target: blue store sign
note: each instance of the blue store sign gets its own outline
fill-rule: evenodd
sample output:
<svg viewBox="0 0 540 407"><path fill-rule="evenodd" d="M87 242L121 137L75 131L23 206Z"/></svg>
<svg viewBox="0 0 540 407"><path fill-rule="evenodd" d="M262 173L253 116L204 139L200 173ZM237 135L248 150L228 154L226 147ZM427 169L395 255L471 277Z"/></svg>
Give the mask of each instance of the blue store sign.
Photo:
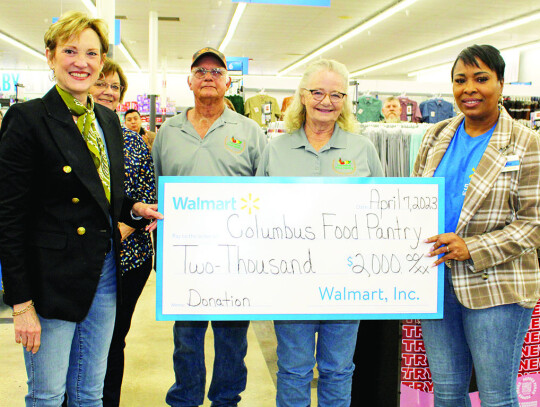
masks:
<svg viewBox="0 0 540 407"><path fill-rule="evenodd" d="M247 75L248 73L248 68L249 58L247 57L231 57L227 56L226 58L228 71L242 71L243 74Z"/></svg>

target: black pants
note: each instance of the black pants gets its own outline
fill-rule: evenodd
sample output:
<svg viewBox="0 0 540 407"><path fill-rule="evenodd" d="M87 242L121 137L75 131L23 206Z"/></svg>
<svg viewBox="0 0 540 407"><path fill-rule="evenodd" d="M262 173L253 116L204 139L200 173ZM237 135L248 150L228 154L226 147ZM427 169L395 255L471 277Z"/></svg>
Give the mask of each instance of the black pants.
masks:
<svg viewBox="0 0 540 407"><path fill-rule="evenodd" d="M119 407L121 388L124 370L124 357L125 339L129 331L136 304L141 294L152 268L152 260L148 259L140 267L127 271L122 277L122 289L123 299L122 304L117 307L116 320L110 349L107 364L107 370L104 384L103 397L103 407Z"/></svg>

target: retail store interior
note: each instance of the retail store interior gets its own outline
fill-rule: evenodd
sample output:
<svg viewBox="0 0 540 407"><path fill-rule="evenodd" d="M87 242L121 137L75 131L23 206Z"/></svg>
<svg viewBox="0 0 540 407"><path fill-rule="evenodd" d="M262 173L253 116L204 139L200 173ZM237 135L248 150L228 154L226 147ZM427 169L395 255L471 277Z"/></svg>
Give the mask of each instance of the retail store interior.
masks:
<svg viewBox="0 0 540 407"><path fill-rule="evenodd" d="M350 73L348 92L361 129L374 143L378 151L396 151L394 157L380 156L386 176L409 177L421 136L437 115L429 101L446 103L449 118L458 113L453 100L450 70L456 57L462 49L473 44L490 44L499 49L506 62L504 105L513 118L534 129L540 128L540 0L401 0L254 1L246 2L227 0L0 0L0 109L4 115L10 105L43 96L53 85L45 56L43 36L50 25L66 11L77 10L103 18L113 27L109 56L119 63L126 74L129 86L123 101L116 111L122 123L126 109L139 109L145 129L157 131L163 122L193 105L193 95L187 84L193 53L204 47L214 47L226 55L232 84L225 96L239 99L243 111L249 100L265 94L272 107L258 122L270 138L284 132L282 117L287 98L293 96L306 65L319 58L334 59L346 65ZM137 306L127 340L126 363L121 402L122 407L165 406L165 394L174 380L172 360L173 344L172 321L156 321L157 275L152 272ZM249 407L275 406L277 361L275 335L272 321L257 320L252 323L248 332L248 383L239 405ZM14 340L12 310L0 300L0 407L21 407L26 391L26 375L22 352ZM378 404L364 404L369 397L353 388L353 406L369 405L382 407L399 405L400 381L404 381L400 351L397 346L387 351L373 350L373 358L379 357L379 367L372 369L371 377L378 381ZM409 329L387 320L387 325L373 326L373 336L362 332L358 342L367 354L391 336L397 339L418 326L417 321L409 321ZM390 96L399 97L402 108L401 124L393 126L389 133L400 137L387 140L388 128L378 122L383 116L367 114L366 104L381 103ZM206 341L207 387L210 381L213 356L212 330L208 329ZM357 354L357 371L353 387L365 378L364 359ZM423 378L408 377L411 386L422 389ZM312 405L317 405L316 374L312 386ZM364 381L365 389L373 384ZM204 406L211 406L206 398Z"/></svg>

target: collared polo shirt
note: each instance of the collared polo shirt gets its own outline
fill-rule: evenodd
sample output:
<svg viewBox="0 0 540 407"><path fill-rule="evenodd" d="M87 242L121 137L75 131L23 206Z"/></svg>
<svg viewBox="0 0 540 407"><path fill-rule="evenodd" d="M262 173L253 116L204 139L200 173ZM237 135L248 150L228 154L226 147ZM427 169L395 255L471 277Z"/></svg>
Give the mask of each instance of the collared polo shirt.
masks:
<svg viewBox="0 0 540 407"><path fill-rule="evenodd" d="M402 121L419 123L421 121L422 115L418 106L417 102L406 97L399 97L401 108L401 115L400 117Z"/></svg>
<svg viewBox="0 0 540 407"><path fill-rule="evenodd" d="M307 138L303 127L290 134L281 135L270 142L264 152L257 171L257 175L268 176L345 176L368 177L383 177L382 167L374 145L367 137L347 132L342 129L336 124L332 136L327 144L317 151L312 147Z"/></svg>
<svg viewBox="0 0 540 407"><path fill-rule="evenodd" d="M358 99L357 104L357 112L356 117L359 122L377 122L383 119L382 110L383 105L382 101L372 96L363 96Z"/></svg>
<svg viewBox="0 0 540 407"><path fill-rule="evenodd" d="M224 109L223 113L211 126L204 138L201 138L187 117L187 110L176 116L166 121L160 129L153 146L152 152L156 176L254 176L266 143L266 137L257 123L228 109Z"/></svg>
<svg viewBox="0 0 540 407"><path fill-rule="evenodd" d="M451 103L439 98L435 99L430 99L421 103L419 107L422 115L422 121L428 123L437 123L441 121L455 116L455 112L452 103Z"/></svg>
<svg viewBox="0 0 540 407"><path fill-rule="evenodd" d="M274 97L264 94L258 94L247 99L244 105L244 114L255 121L261 126L266 126L267 122L273 122L277 120L281 117L281 111L277 101ZM263 106L269 104L270 104L270 111L266 113L263 110Z"/></svg>

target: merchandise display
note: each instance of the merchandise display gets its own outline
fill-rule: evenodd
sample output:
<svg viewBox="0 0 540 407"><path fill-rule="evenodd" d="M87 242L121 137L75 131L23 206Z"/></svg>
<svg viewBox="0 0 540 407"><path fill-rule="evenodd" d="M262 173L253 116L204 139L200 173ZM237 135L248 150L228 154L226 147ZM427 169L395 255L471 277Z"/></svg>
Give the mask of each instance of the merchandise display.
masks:
<svg viewBox="0 0 540 407"><path fill-rule="evenodd" d="M429 125L424 124L406 123L366 123L361 126L360 133L369 137L373 143L379 155L386 177L409 177L424 134Z"/></svg>
<svg viewBox="0 0 540 407"><path fill-rule="evenodd" d="M228 96L224 96L231 101L237 113L244 115L244 98L240 95L226 95Z"/></svg>
<svg viewBox="0 0 540 407"><path fill-rule="evenodd" d="M282 102L281 112L284 113L292 101L293 100L293 96L287 96L289 97L285 97Z"/></svg>
<svg viewBox="0 0 540 407"><path fill-rule="evenodd" d="M400 102L402 110L401 113L401 120L407 122L412 122L419 123L422 119L422 114L419 107L417 102L403 95L398 98Z"/></svg>
<svg viewBox="0 0 540 407"><path fill-rule="evenodd" d="M268 140L270 140L286 132L285 128L284 123L283 121L277 121L269 123L267 131L267 136Z"/></svg>
<svg viewBox="0 0 540 407"><path fill-rule="evenodd" d="M517 98L513 97L504 97L503 105L506 109L512 118L519 120L531 120L531 113L536 111L540 109L540 97L535 96L531 97L521 97Z"/></svg>
<svg viewBox="0 0 540 407"><path fill-rule="evenodd" d="M433 384L431 378L431 374L425 350L420 321L416 320L404 320L402 324L401 355L401 406L408 406L410 402L409 394L404 387L420 390L426 393L432 393L433 389ZM521 354L521 360L519 370L519 381L523 383L525 400L527 396L531 396L535 381L526 379L526 375L536 375L539 373L540 359L540 303L535 307L528 332L525 339ZM477 387L476 382L472 381L470 389L471 397L473 400L478 398Z"/></svg>
<svg viewBox="0 0 540 407"><path fill-rule="evenodd" d="M369 95L364 95L359 98L357 102L357 106L356 115L358 121L362 123L365 122L377 122L385 118L384 117L381 112L382 106L382 101L373 96Z"/></svg>
<svg viewBox="0 0 540 407"><path fill-rule="evenodd" d="M269 123L281 119L281 111L277 99L262 92L246 100L244 107L244 114L248 117L254 120L262 127L266 127Z"/></svg>
<svg viewBox="0 0 540 407"><path fill-rule="evenodd" d="M533 112L531 112L531 119L530 124L532 129L536 130L540 130L540 110Z"/></svg>
<svg viewBox="0 0 540 407"><path fill-rule="evenodd" d="M436 97L420 103L419 107L422 117L422 122L429 123L436 123L443 120L456 116L452 103L446 101L440 97Z"/></svg>
<svg viewBox="0 0 540 407"><path fill-rule="evenodd" d="M436 382L434 386L426 351L427 346L434 367L438 357L433 357L429 321L446 322L451 307L444 306L445 315L432 316L433 309L421 313L410 313L410 302L399 302L399 312L379 319L379 307L387 307L392 300L389 288L385 305L374 301L376 294L362 298L362 306L371 301L369 311L356 311L356 293L367 293L383 279L392 282L395 297L397 284L392 273L400 273L409 278L402 289L417 293L423 290L418 299L430 298L441 309L445 299L438 294L456 291L461 278L476 278L470 292L498 284L507 275L497 274L501 262L480 268L474 250L499 250L503 254L501 242L495 242L491 235L506 233L524 214L513 207L521 202L523 191L518 194L512 189L533 172L522 171L528 165L534 166L537 155L522 151L514 138L500 136L519 128L540 139L540 1L516 2L514 5L502 0L457 1L455 5L441 0L405 0L365 3L348 0L230 1L188 2L187 0L164 2L160 7L137 3L136 13L127 2L112 0L117 9L105 10L102 2L29 1L24 7L18 1L3 10L3 30L8 40L0 35L0 154L5 154L9 132L17 134L12 116L25 106L44 98L49 89L62 82L61 71L69 72L65 80L74 90L72 96L85 108L84 115L74 114L75 110L62 110L75 135L85 134L70 123L72 115L78 127L83 117L94 109L94 137L102 164L108 160L116 164L109 181L108 199L101 203L103 214L113 213L91 231L93 221L73 219L69 226L49 228L52 230L24 229L31 248L44 256L36 256L41 261L86 241L97 240L96 236L106 228L110 238L102 244L108 257L121 242L137 240L141 229L116 237L120 190L111 193L111 185L120 185L130 174L130 165L136 165L121 159L121 149L130 147L127 137L116 140L112 131L125 126L125 111L136 109L140 114L140 133L133 132L131 144L142 143L151 133L159 148L155 151L158 159L140 170L152 178L165 199L159 202L159 212L216 210L199 223L198 216L190 220L209 240L218 240L213 229L218 222L207 225L212 216L222 216L237 247L221 242L225 256L191 241L194 238L165 216L157 225L150 242L141 245L150 257L140 256L133 250L134 263L139 267L144 262L154 273L150 273L149 284L142 290L125 354L125 372L120 405L169 405L180 402L171 395L166 402L167 390L189 379L202 384L205 399L185 402L190 405L218 404L222 401L210 399L210 394L219 392L212 383L212 375L220 376L210 369L204 370L213 363L225 367L236 352L241 353L248 378L243 378L245 389L236 389L237 404L258 407L287 407L276 400L280 375L288 371L279 363L275 322L292 311L288 307L283 314L258 314L261 299L244 281L264 281L257 289L272 290L275 283L281 296L272 296L284 304L282 295L294 299L299 305L298 292L313 290L313 296L324 296L319 280L324 273L338 275L332 267L346 267L347 276L332 282L339 299L329 296L329 300L340 304L343 314L332 315L326 322L353 314L355 323L361 320L356 342L347 337L345 343L356 345L349 407L436 407L440 391L439 372L448 373L449 369L433 369ZM364 154L379 158L384 176L368 182L379 185L398 184L398 193L380 198L376 232L362 242L371 248L384 243L380 263L359 250L366 260L362 270L343 255L342 265L326 255L324 264L329 270L311 267L309 274L306 267L323 256L326 245L333 238L327 231L341 228L353 231L339 235L341 242L352 243L363 239L353 234L363 227L372 228L364 216L358 215L360 206L356 206L342 218L333 214L331 210L316 211L304 194L305 206L297 217L290 202L297 203L289 194L286 198L289 206L275 217L275 202L284 200L272 196L273 202L256 193L270 183L281 182L280 179L270 178L260 182L256 177L258 168L264 168L265 148L272 144L287 145L280 150L280 168L306 167L300 160L288 157L289 151L302 150L316 175L324 156L336 153L333 169L360 168L356 163L370 160L352 161L339 151L359 144L359 138L370 148L362 144ZM52 69L48 59L50 51L44 47L43 33L72 8L105 21L111 37L98 43L103 51L108 46L107 57L122 64L129 86L105 86L105 92L121 91L122 95L116 108L103 114L97 98L77 99L77 87L90 80L68 68L73 61ZM511 187L505 185L490 195L510 192L511 198L497 201L505 206L508 201L513 213L496 231L480 232L471 226L477 218L488 215L478 211L469 221L463 208L449 216L452 203L458 200L444 194L452 190L452 175L471 168L465 176L466 187L457 190L459 195L469 199L473 193L486 186L478 181L486 160L465 165L446 152L451 143L466 135L477 142L480 136L473 132L485 115L486 104L494 105L493 116L499 118L507 112L511 119L503 130L497 129L486 138L492 140L499 136L503 142L497 148L485 147L486 155L494 154L503 168L498 178L493 179L496 188L510 179ZM10 374L0 381L0 405L10 407L23 403L27 388L27 354L22 335L13 339L13 306L31 299L37 313L43 305L32 291L9 303L10 265L1 249L3 264L0 264L0 323L9 324L9 334L0 334L0 357ZM521 352L517 389L520 407L540 407L540 298L534 310ZM300 133L306 133L306 117L310 111L315 119L318 137L326 127L319 125L333 116L336 126L348 125L353 136L341 145L335 137L318 145L288 140L291 117L299 113ZM65 191L59 188L56 197L67 194L68 186L95 172L100 176L106 169L96 170L91 166L94 156L81 155L73 163L81 162L93 171L80 172L62 154L72 151L66 147L62 153L46 158L59 160L52 174L64 178ZM474 44L490 44L499 51L503 61L502 75L487 62L488 70L471 74L467 69L481 69L467 59L457 59L459 52L470 48ZM335 81L312 85L300 74L317 60L334 59L344 64L347 73L337 85ZM428 181L439 188L428 199L435 199L437 208L407 209L405 215L388 215L403 197L408 201L423 181L411 177L436 177ZM194 279L184 292L173 290L171 281L179 278L166 260L170 254L163 243L168 232L183 250L185 264L177 263ZM195 357L203 361L194 371L194 362L186 369L172 357L182 357L177 350L181 341L189 336L187 328L196 327L198 352L204 347L204 355ZM414 242L419 253L425 248L420 260L399 260L399 271L392 270L397 245L410 238L402 216L414 218ZM167 202L167 178L180 178L179 183L216 183L210 194L180 192ZM75 191L63 197L63 204L69 211L60 211L67 222L70 216L78 216L94 193ZM315 376L310 378L311 405L329 405L317 393L317 386L324 382L324 366L317 366ZM454 251L456 242L441 243L442 235L454 235L470 257L452 258L439 266L431 264ZM222 282L246 264L262 272L248 273L233 293ZM425 276L436 279L438 291L415 279L424 272L411 270L433 255ZM469 390L470 407L482 407L474 367ZM220 335L219 330L240 321L241 339L228 349L233 336ZM445 230L445 221L456 217L477 234L465 235L460 229ZM272 174L273 177L291 177L286 187L300 190L306 183L305 176ZM452 118L465 117L461 133L441 130ZM250 298L250 308L239 314L244 319L226 318L224 315L233 315L245 305L236 305L242 298ZM540 248L536 246L537 233L530 239L533 243L522 252L537 257L540 265ZM222 388L231 388L232 381L238 378L233 368L223 374ZM139 226L145 221L122 208L121 217ZM116 287L117 305L129 298L121 281ZM312 229L314 234L324 233L325 242L294 234ZM38 150L16 151L28 156L27 166L34 160L42 161ZM172 314L155 315L165 295ZM346 206L351 200L348 193L328 195ZM269 248L276 240L287 249L277 256ZM291 278L307 283L293 293L289 290ZM41 132L50 130L46 121L39 125L30 121L17 125L32 125ZM215 279L212 284L198 284L196 277L208 274ZM214 110L215 121L201 114L211 104L219 107ZM310 244L305 265L298 242ZM442 275L450 276L454 290L443 289ZM238 193L236 184L250 184L249 194ZM218 65L193 64L206 58L217 59ZM430 244L426 230L436 231L438 241ZM167 353L160 361L155 355L174 345L175 351ZM116 278L119 281L127 261L119 262ZM538 228L536 220L529 222L519 231ZM241 247L243 239L249 239L256 251ZM80 263L102 262L102 258L89 260L80 255ZM307 314L310 320L325 314L319 310ZM306 315L294 314L290 319L302 323ZM209 320L213 330L207 334L201 327ZM22 195L14 189L14 197L5 196L3 204ZM292 361L301 361L300 351L287 357ZM523 298L505 303L510 306L523 305ZM527 297L530 311L536 299L533 294ZM261 215L268 208L274 210L268 220ZM218 348L205 346L209 339L216 340ZM526 191L535 196L537 181ZM229 184L224 183L244 173L245 177ZM425 161L427 170L419 173L417 167ZM21 177L39 176L41 180L46 174L21 174ZM273 274L273 267L292 267ZM484 371L507 373L504 369L484 369ZM297 112L299 94L304 110ZM526 283L518 281L515 284L518 292ZM223 188L227 194L223 200L217 198ZM194 92L193 79L202 84ZM133 185L143 188L143 183L132 179ZM53 148L59 133L52 132ZM536 263L525 270L536 273ZM439 137L432 140L429 136L440 130ZM371 195L384 190L373 186ZM433 210L433 219L426 217L427 210ZM209 312L216 306L222 306L214 315ZM101 86L99 79L87 86ZM381 271L388 255L388 269ZM296 261L304 268L296 273ZM154 23L160 27L155 39ZM435 172L444 167L448 172L442 174ZM425 345L420 321L424 322ZM31 10L35 15L31 18L24 11ZM359 183L352 178L343 184ZM459 274L463 267L472 273ZM511 259L518 263L522 253ZM228 275L220 261L229 266ZM291 405L308 405L292 400ZM455 67L460 63L467 67L461 70ZM307 225L314 211L313 225ZM479 38L473 41L470 36L477 33ZM498 78L490 89L490 79ZM523 271L523 266L516 266L514 271ZM341 181L328 180L333 186ZM198 386L189 384L184 387L192 389ZM111 268L110 277L112 282L115 276ZM432 252L446 248L446 253ZM68 44L74 34L63 41ZM503 342L498 334L497 346ZM418 222L429 222L428 228ZM11 43L21 41L23 47ZM282 227L285 236L278 236ZM207 179L218 175L217 181ZM370 265L374 271L365 273ZM50 291L51 298L59 295ZM517 347L513 354L519 358ZM51 120L44 112L43 119ZM517 24L510 30L509 23ZM31 31L20 27L33 27ZM226 108L222 112L223 98ZM538 217L538 210L531 217ZM395 219L397 227L391 227ZM448 335L456 342L456 336ZM66 399L63 405L71 405ZM426 195L422 186L421 195Z"/></svg>

